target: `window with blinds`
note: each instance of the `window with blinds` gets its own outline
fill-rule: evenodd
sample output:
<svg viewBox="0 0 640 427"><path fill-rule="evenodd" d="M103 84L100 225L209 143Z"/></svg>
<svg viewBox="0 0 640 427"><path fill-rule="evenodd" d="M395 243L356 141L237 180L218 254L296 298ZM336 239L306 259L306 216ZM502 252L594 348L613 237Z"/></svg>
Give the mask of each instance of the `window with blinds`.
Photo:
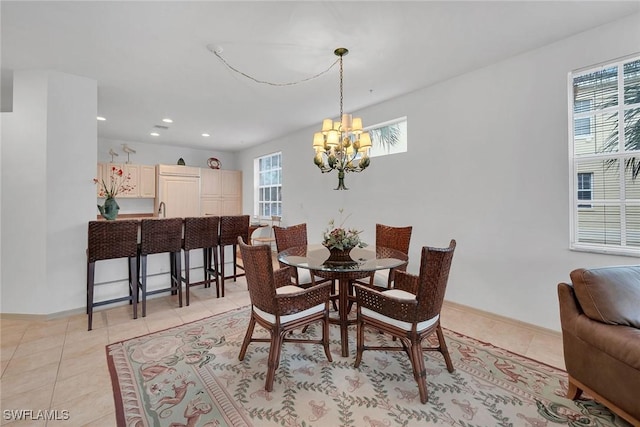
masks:
<svg viewBox="0 0 640 427"><path fill-rule="evenodd" d="M599 67L569 74L570 151L571 189L571 249L630 255L640 255L640 57L622 59Z"/></svg>
<svg viewBox="0 0 640 427"><path fill-rule="evenodd" d="M592 200L592 191L593 173L577 173L577 188L578 208L592 208L592 204L588 203L583 202Z"/></svg>
<svg viewBox="0 0 640 427"><path fill-rule="evenodd" d="M269 218L282 215L282 200L281 196L282 182L282 172L281 153L279 152L254 159L255 195L254 199L255 201L254 215L258 215L262 219Z"/></svg>

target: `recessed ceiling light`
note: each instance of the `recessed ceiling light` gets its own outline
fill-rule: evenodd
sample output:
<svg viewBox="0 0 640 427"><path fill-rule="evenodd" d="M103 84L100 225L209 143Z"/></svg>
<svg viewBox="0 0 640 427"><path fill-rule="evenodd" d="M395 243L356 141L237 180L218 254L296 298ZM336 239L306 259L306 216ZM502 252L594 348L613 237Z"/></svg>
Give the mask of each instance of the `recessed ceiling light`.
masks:
<svg viewBox="0 0 640 427"><path fill-rule="evenodd" d="M211 135L207 133L202 133L202 136L204 137L208 137Z"/></svg>
<svg viewBox="0 0 640 427"><path fill-rule="evenodd" d="M167 123L173 123L173 120L169 118L165 118L161 120L164 122Z"/></svg>
<svg viewBox="0 0 640 427"><path fill-rule="evenodd" d="M160 136L160 134L156 132L151 132L150 135L153 136Z"/></svg>
<svg viewBox="0 0 640 427"><path fill-rule="evenodd" d="M97 120L100 121L106 121L106 118L101 116L97 116Z"/></svg>

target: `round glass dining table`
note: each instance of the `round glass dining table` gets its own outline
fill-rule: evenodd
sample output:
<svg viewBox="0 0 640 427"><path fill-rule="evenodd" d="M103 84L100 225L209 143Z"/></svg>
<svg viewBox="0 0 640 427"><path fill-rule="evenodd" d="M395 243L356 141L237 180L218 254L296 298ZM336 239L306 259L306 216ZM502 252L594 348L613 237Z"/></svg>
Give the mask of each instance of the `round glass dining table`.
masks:
<svg viewBox="0 0 640 427"><path fill-rule="evenodd" d="M313 275L324 278L338 280L339 285L338 300L338 318L331 317L329 322L340 325L341 341L341 355L346 358L349 352L348 343L348 326L356 322L348 318L349 308L354 300L353 296L349 294L349 283L355 280L370 277L377 270L392 269L407 264L408 258L406 254L390 248L382 247L353 248L350 253L351 261L344 261L336 262L328 260L330 253L328 249L319 244L311 245L290 248L278 254L278 260L284 264L292 267L309 269Z"/></svg>

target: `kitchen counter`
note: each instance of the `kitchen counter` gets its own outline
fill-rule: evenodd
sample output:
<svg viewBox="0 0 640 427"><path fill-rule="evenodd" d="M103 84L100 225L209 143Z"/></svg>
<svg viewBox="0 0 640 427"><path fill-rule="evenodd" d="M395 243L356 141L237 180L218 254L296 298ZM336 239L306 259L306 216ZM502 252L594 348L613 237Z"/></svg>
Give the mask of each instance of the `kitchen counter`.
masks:
<svg viewBox="0 0 640 427"><path fill-rule="evenodd" d="M132 213L128 214L119 214L116 219L117 220L124 220L141 219L154 218L158 218L158 216L152 213ZM97 215L97 220L102 220L106 221L106 219L100 215Z"/></svg>

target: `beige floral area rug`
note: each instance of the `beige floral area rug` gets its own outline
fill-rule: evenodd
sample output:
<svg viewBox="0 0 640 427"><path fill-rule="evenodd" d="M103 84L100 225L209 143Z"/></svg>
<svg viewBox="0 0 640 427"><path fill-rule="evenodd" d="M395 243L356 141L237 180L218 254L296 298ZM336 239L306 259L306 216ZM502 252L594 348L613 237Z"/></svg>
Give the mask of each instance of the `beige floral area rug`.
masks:
<svg viewBox="0 0 640 427"><path fill-rule="evenodd" d="M400 426L446 425L467 427L476 426L629 426L625 422L592 400L571 401L564 398L567 385L565 372L447 330L445 334L456 372L449 374L440 353L428 353L426 361L429 402L421 405L408 357L404 352L365 351L360 369L353 368L355 353L355 325L350 332L350 357L340 357L339 328L330 326L333 363L328 362L321 346L285 343L276 376L273 393L264 391L268 344L251 343L244 361L238 361L238 355L249 317L247 307L170 329L107 346L107 356L112 379L119 426ZM372 330L365 338L371 342L386 342L389 338ZM320 324L307 330L306 334L320 335ZM267 333L256 325L256 332Z"/></svg>

